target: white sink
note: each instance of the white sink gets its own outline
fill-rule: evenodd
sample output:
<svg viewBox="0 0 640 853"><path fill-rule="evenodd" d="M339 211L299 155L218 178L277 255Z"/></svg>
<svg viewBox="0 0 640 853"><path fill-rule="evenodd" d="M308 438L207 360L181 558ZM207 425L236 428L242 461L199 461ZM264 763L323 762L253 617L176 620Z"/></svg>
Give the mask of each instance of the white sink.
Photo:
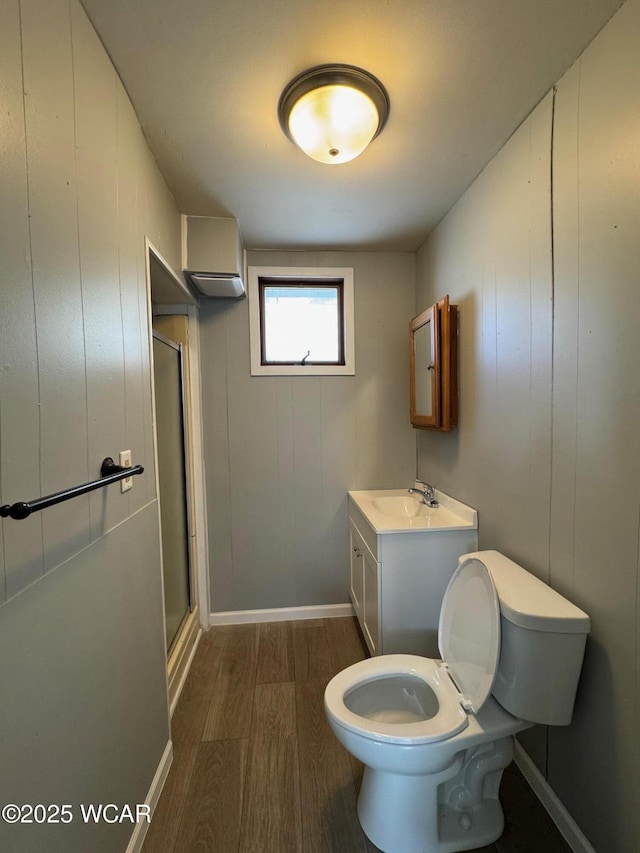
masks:
<svg viewBox="0 0 640 853"><path fill-rule="evenodd" d="M422 532L432 530L449 530L478 529L477 511L435 489L435 496L440 506L435 508L427 507L419 494L411 493L405 489L349 491L349 496L351 500L364 516L376 533Z"/></svg>
<svg viewBox="0 0 640 853"><path fill-rule="evenodd" d="M421 498L416 497L412 494L407 493L406 495L390 495L372 499L372 506L381 513L392 518L411 518L432 516L437 510L426 505Z"/></svg>

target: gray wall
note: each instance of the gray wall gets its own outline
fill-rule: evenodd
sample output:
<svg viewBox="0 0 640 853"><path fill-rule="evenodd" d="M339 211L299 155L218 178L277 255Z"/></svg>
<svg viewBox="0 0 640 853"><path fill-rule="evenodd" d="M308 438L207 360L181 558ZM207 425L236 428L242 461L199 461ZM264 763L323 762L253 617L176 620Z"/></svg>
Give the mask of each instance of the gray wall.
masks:
<svg viewBox="0 0 640 853"><path fill-rule="evenodd" d="M547 96L432 234L418 255L417 310L422 310L447 292L460 307L460 424L446 435L417 430L419 475L479 510L481 545L502 550L532 567L548 581L548 561L551 434L550 429L551 394L552 286L550 217L550 180L552 95Z"/></svg>
<svg viewBox="0 0 640 853"><path fill-rule="evenodd" d="M3 520L0 526L0 802L143 802L168 739L166 676L152 436L143 235L147 234L172 264L180 264L180 224L176 207L148 151L126 93L77 0L7 0L0 5L0 77L2 85L0 180L0 499L3 504L32 498L98 477L101 458L131 448L134 461L147 469L125 496L116 485L38 513L26 521ZM4 850L124 850L132 826L100 824L89 829L78 819L66 826L14 828L0 822L0 846Z"/></svg>
<svg viewBox="0 0 640 853"><path fill-rule="evenodd" d="M413 313L415 293L415 255L408 253L249 253L249 264L268 266L352 266L354 270L356 346L356 375L349 377L250 377L248 301L205 300L201 312L204 443L207 474L212 611L219 611L339 603L348 602L347 490L357 488L390 488L412 483L415 471L415 444L408 415L408 322Z"/></svg>
<svg viewBox="0 0 640 853"><path fill-rule="evenodd" d="M550 271L550 94L433 233L419 253L418 308L449 291L462 306L461 426L451 436L419 434L419 473L479 509L481 547L502 549L586 609L593 623L572 726L536 730L525 745L598 853L631 853L640 849L640 760L637 734L639 685L637 661L640 638L638 617L640 482L640 334L640 241L640 111L639 0L629 0L557 86L553 127L553 286Z"/></svg>

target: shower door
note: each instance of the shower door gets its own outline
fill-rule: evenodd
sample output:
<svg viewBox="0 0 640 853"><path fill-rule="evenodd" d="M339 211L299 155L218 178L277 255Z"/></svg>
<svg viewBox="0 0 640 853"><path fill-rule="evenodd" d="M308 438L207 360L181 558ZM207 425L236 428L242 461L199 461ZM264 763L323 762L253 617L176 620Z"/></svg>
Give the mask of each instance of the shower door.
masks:
<svg viewBox="0 0 640 853"><path fill-rule="evenodd" d="M153 331L155 403L160 514L162 533L163 574L166 626L166 646L169 653L179 633L182 624L192 607L190 588L189 527L187 491L182 360L182 347Z"/></svg>

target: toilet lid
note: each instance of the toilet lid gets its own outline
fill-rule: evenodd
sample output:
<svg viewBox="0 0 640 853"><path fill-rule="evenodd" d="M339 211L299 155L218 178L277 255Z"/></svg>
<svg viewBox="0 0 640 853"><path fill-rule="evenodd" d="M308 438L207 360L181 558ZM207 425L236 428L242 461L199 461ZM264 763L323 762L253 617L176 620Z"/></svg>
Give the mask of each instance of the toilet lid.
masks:
<svg viewBox="0 0 640 853"><path fill-rule="evenodd" d="M462 695L461 703L467 712L478 713L491 691L500 652L500 615L499 602L494 584L487 567L478 558L469 558L459 565L451 579L444 595L439 622L438 643L441 655L456 686Z"/></svg>

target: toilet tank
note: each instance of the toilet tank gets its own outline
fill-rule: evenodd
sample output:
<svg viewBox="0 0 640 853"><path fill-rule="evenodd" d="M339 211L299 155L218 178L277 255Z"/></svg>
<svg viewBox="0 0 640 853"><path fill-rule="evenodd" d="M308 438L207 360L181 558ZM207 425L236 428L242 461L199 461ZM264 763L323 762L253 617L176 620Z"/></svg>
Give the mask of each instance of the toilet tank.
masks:
<svg viewBox="0 0 640 853"><path fill-rule="evenodd" d="M500 603L501 641L499 663L491 692L500 704L515 716L530 722L565 726L571 719L590 621L586 614L542 581L497 551L480 551L464 555L460 559L476 558L483 562L491 574Z"/></svg>

